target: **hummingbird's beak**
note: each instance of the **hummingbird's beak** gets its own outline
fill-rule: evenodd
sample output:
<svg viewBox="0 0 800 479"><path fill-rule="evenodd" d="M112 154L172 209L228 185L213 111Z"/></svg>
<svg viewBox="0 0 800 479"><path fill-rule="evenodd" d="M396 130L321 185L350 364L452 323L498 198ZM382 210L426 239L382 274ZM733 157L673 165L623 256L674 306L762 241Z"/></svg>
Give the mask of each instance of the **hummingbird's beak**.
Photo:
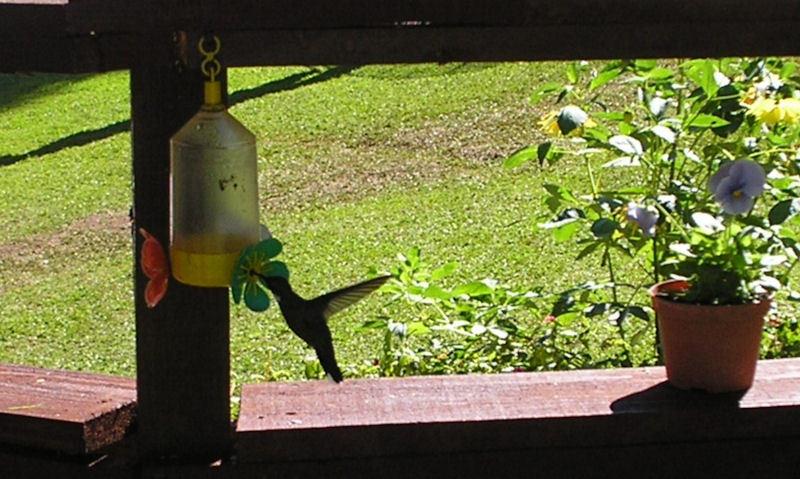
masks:
<svg viewBox="0 0 800 479"><path fill-rule="evenodd" d="M266 276L262 274L257 271L251 269L250 273L261 279L271 290L275 286L277 281L275 277Z"/></svg>

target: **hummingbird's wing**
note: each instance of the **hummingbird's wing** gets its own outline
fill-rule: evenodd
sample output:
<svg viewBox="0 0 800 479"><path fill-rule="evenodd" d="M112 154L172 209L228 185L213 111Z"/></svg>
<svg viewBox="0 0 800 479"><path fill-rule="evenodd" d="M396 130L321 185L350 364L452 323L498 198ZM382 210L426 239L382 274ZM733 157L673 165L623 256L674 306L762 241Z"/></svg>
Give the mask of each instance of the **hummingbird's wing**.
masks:
<svg viewBox="0 0 800 479"><path fill-rule="evenodd" d="M389 276L378 277L344 288L325 294L314 299L312 301L322 307L323 315L326 320L334 314L355 303L380 287L391 277Z"/></svg>

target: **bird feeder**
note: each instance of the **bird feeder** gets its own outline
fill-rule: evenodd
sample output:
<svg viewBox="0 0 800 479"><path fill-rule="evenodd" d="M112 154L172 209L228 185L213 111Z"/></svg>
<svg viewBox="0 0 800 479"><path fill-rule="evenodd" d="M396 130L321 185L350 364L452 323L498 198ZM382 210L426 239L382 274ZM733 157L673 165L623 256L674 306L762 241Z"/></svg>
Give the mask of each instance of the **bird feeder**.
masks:
<svg viewBox="0 0 800 479"><path fill-rule="evenodd" d="M202 64L202 71L210 78L205 84L204 105L170 140L171 177L170 252L173 276L180 282L199 287L228 287L236 260L244 248L259 241L260 237L257 178L257 159L254 135L228 113L222 101L221 83L215 77L222 68L214 57L220 48L220 40L214 36L215 47L213 51L205 51L202 37L199 44L200 52L206 57Z"/></svg>

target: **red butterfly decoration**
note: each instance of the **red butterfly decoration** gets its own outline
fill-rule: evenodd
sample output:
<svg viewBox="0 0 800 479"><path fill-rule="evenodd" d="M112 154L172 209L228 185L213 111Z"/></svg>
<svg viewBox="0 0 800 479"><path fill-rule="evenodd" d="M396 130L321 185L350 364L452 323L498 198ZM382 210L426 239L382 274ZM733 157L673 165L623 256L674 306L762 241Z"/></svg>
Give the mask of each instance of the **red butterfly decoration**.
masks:
<svg viewBox="0 0 800 479"><path fill-rule="evenodd" d="M153 308L159 303L166 293L170 274L169 266L164 249L160 242L142 227L139 231L145 239L141 251L140 261L143 272L149 279L145 289L145 301L148 308Z"/></svg>

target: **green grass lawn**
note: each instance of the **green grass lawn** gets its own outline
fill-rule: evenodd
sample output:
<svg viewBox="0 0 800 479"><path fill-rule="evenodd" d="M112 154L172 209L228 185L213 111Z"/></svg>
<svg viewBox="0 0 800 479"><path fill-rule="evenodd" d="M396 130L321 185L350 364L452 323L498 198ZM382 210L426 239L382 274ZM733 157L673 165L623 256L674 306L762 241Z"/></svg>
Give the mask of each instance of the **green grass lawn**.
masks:
<svg viewBox="0 0 800 479"><path fill-rule="evenodd" d="M370 267L386 271L395 264L397 253L418 245L430 263L457 261L462 264L454 280L493 277L515 285L550 283L555 287L568 283L574 272L560 247L534 228L541 177L535 170L510 171L500 168L504 156L536 137L538 113L526 101L535 86L558 72L552 64L459 65L394 67L237 69L229 71L232 112L258 136L262 219L285 244L283 259L290 265L296 289L311 296L365 277ZM132 260L127 216L131 200L130 136L123 126L130 114L127 73L75 77L44 75L0 77L0 148L2 204L0 214L0 270L6 279L0 287L0 361L132 375L135 367L131 277ZM275 309L259 315L233 307L233 376L239 380L303 377L302 359L311 352L292 336ZM354 331L357 325L381 312L383 301L378 296L338 315L332 327L342 365L372 361L380 348L380 335ZM569 165L552 174L569 176Z"/></svg>
<svg viewBox="0 0 800 479"><path fill-rule="evenodd" d="M285 245L281 257L290 267L295 290L309 297L366 277L371 268L386 272L397 263L397 254L416 246L433 266L456 260L460 265L451 283L493 277L506 284L555 291L592 278L597 272L589 262L574 263L575 243L557 243L535 226L545 208L541 201L542 183L575 184L581 165L568 159L545 171L532 166L503 170L502 160L519 147L542 139L536 123L548 104L529 104L530 93L547 80L561 79L561 68L555 64L500 64L236 69L228 72L233 114L257 135L259 157L259 180L262 220ZM118 72L95 76L0 75L0 275L0 361L128 375L135 375L131 232L128 217L132 199L128 75ZM265 379L298 379L304 376L303 360L312 353L289 331L275 307L258 315L235 305L232 309L232 363L234 384ZM355 331L364 321L389 312L399 321L413 321L413 311L387 307L377 294L334 318L332 329L340 364L350 372L380 356L381 332Z"/></svg>

